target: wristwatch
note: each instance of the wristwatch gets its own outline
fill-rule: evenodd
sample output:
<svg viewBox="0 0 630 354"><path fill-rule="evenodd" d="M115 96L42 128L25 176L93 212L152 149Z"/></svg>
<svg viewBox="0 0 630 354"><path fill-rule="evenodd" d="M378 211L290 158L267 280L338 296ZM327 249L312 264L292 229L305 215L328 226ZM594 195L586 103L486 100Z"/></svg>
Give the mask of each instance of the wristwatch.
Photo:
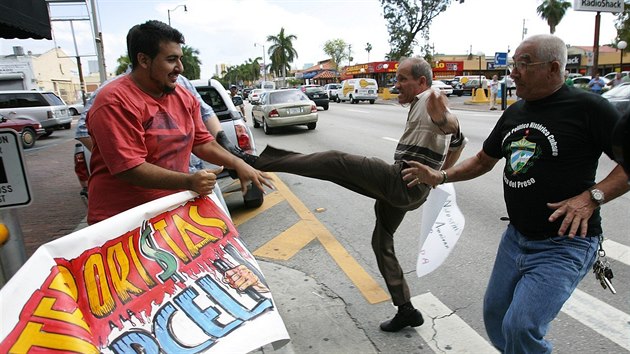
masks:
<svg viewBox="0 0 630 354"><path fill-rule="evenodd" d="M600 205L604 204L605 200L605 196L604 192L599 189L594 188L590 190L591 198L594 201Z"/></svg>

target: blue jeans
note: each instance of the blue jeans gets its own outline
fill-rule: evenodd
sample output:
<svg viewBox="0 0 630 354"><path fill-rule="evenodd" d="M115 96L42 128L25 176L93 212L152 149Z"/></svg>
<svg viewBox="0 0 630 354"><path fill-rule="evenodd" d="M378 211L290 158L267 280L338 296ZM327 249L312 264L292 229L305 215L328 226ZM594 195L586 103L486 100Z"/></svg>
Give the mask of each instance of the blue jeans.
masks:
<svg viewBox="0 0 630 354"><path fill-rule="evenodd" d="M484 321L487 333L494 346L504 353L552 353L552 344L544 339L550 323L557 315L578 284L589 271L596 257L598 246L598 237L575 238L571 239L566 236L557 236L542 240L530 240L516 230L514 226L509 225L502 238L484 299Z"/></svg>

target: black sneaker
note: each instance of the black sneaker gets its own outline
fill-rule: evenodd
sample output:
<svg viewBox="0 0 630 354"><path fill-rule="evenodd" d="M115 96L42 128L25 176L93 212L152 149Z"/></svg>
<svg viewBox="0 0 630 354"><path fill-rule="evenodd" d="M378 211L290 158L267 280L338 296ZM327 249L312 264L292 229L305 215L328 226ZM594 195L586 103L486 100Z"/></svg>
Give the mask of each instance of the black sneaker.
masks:
<svg viewBox="0 0 630 354"><path fill-rule="evenodd" d="M414 309L410 311L400 311L395 315L393 319L384 322L380 324L380 330L388 332L397 332L404 328L408 326L415 327L421 326L425 322L419 310Z"/></svg>

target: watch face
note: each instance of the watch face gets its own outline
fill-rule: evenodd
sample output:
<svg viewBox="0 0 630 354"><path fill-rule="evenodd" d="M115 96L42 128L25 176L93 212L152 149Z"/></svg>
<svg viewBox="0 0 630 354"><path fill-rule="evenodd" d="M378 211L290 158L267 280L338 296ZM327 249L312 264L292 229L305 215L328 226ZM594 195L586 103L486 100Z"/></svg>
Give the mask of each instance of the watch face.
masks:
<svg viewBox="0 0 630 354"><path fill-rule="evenodd" d="M591 192L592 199L600 203L603 202L604 198L604 194L601 190L595 189L594 188Z"/></svg>

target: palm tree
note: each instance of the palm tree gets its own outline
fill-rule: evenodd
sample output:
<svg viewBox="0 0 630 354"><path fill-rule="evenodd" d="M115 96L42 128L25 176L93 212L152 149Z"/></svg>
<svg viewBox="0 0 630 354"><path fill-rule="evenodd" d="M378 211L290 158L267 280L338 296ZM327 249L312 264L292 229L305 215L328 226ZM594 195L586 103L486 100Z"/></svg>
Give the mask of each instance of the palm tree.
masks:
<svg viewBox="0 0 630 354"><path fill-rule="evenodd" d="M183 44L182 49L183 55L182 59L182 63L184 67L184 74L187 78L191 80L200 78L200 66L201 62L198 56L200 52L196 49Z"/></svg>
<svg viewBox="0 0 630 354"><path fill-rule="evenodd" d="M284 29L282 26L280 33L276 36L271 35L267 37L267 42L272 42L272 44L268 51L272 63L271 66L271 70L277 73L277 75L282 74L282 77L286 77L286 72L288 68L290 71L290 65L298 56L297 51L294 49L292 41L298 38L294 35L285 35Z"/></svg>
<svg viewBox="0 0 630 354"><path fill-rule="evenodd" d="M131 62L128 55L123 55L125 56L120 56L117 60L117 64L118 64L117 68L115 72L116 75L120 75L120 74L124 73L131 64Z"/></svg>
<svg viewBox="0 0 630 354"><path fill-rule="evenodd" d="M369 56L372 49L373 49L371 44L368 42L365 49L368 55L368 60L367 60L369 63Z"/></svg>
<svg viewBox="0 0 630 354"><path fill-rule="evenodd" d="M541 4L537 8L537 12L543 20L546 20L550 28L550 33L554 35L556 27L560 22L565 14L567 9L571 7L571 3L569 1L553 0L543 0Z"/></svg>

